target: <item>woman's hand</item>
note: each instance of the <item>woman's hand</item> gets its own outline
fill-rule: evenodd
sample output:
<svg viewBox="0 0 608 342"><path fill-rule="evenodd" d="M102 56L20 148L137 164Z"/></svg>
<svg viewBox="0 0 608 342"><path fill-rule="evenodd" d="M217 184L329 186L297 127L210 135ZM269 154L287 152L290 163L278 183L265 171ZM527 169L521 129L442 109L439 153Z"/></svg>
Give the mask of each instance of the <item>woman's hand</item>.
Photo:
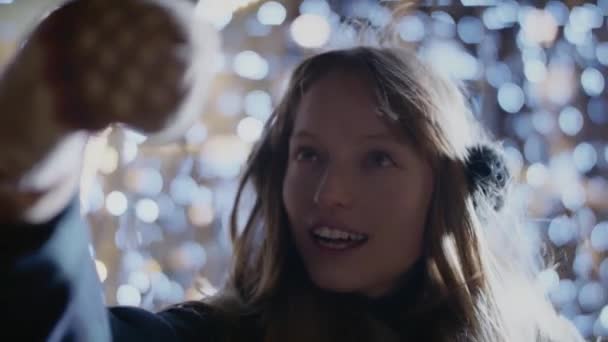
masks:
<svg viewBox="0 0 608 342"><path fill-rule="evenodd" d="M187 90L185 76L192 57L191 26L192 18L186 13L191 6L184 2L173 0L160 1L142 0L80 0L71 2L47 16L33 33L31 43L39 45L44 56L43 76L59 100L57 104L59 119L67 126L92 130L104 128L110 123L120 122L146 132L156 132L162 130L177 110Z"/></svg>
<svg viewBox="0 0 608 342"><path fill-rule="evenodd" d="M195 70L193 59L213 56L218 44L216 36L208 35L209 47L196 40L192 5L178 0L76 0L69 3L46 16L33 31L0 78L0 205L0 221L4 222L13 220L42 221L56 215L70 200L77 188L84 143L89 133L102 129L113 123L122 123L136 130L151 134L160 132L177 122L184 127L200 113L203 94L192 94L192 90L205 91L212 74L209 70ZM185 101L189 104L187 114L183 109Z"/></svg>

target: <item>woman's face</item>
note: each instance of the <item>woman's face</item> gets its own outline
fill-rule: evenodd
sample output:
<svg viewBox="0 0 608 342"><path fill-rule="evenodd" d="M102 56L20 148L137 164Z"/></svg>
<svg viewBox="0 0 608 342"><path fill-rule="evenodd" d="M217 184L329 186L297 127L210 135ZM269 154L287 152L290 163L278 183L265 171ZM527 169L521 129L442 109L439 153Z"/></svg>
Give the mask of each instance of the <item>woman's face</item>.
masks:
<svg viewBox="0 0 608 342"><path fill-rule="evenodd" d="M290 140L287 172L284 181L283 199L295 244L311 279L318 287L330 291L359 293L371 297L383 295L394 288L399 278L420 257L426 217L433 189L432 168L394 128L378 115L372 93L363 80L341 73L333 73L319 80L305 93L297 109L293 132Z"/></svg>

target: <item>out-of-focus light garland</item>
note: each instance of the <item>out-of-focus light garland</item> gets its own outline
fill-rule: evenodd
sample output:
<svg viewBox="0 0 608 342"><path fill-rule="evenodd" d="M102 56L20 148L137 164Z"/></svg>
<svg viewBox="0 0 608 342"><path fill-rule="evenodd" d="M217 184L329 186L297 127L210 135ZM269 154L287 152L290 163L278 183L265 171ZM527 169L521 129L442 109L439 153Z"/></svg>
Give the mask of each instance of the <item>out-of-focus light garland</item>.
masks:
<svg viewBox="0 0 608 342"><path fill-rule="evenodd" d="M222 29L229 24L232 19L235 12L246 8L260 1L258 0L199 0L197 7L197 11L200 16L210 22L218 29ZM271 5L271 8L267 8L262 12L266 12L276 16L277 13L276 6Z"/></svg>
<svg viewBox="0 0 608 342"><path fill-rule="evenodd" d="M181 300L198 299L214 293L225 277L231 251L227 231L227 218L235 190L235 179L284 89L291 69L300 59L322 49L352 45L359 37L352 18L378 28L390 24L392 3L368 0L312 1L200 0L196 13L223 32L224 54L217 64L218 78L204 116L190 128L181 141L161 148L146 146L146 137L124 129L108 130L89 143L83 182L83 212L88 215L95 244L91 249L108 304L136 305L153 310ZM441 71L480 90L471 99L481 118L504 143L509 167L521 183L514 190L518 202L526 206L533 220L528 223L531 236L556 248L563 257L560 268L543 271L539 278L556 308L573 322L586 338L608 337L608 106L606 83L608 63L608 0L567 2L552 0L536 6L512 0L479 1L429 0L396 22L398 40L417 47L421 56ZM0 48L15 45L0 38Z"/></svg>

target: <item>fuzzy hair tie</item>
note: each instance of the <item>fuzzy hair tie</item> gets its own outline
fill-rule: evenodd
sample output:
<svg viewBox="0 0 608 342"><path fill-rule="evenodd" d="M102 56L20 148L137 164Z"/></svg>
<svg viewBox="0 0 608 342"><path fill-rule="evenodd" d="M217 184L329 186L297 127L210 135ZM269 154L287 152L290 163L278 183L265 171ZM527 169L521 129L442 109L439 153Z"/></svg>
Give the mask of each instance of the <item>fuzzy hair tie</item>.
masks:
<svg viewBox="0 0 608 342"><path fill-rule="evenodd" d="M482 195L489 200L492 204L495 210L499 210L503 207L505 190L507 184L510 176L503 154L494 147L486 144L482 144L468 148L469 154L466 163L466 170L471 192L477 195ZM477 198L480 196L473 196Z"/></svg>

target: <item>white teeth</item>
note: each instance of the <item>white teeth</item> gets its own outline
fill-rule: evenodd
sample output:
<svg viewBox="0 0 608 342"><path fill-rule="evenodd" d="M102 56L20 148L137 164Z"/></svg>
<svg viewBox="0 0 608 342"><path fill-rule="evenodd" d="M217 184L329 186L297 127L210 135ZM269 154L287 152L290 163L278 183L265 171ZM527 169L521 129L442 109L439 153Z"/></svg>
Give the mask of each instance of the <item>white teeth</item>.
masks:
<svg viewBox="0 0 608 342"><path fill-rule="evenodd" d="M349 240L360 241L365 239L365 235L355 233L351 233L343 231L337 229L333 229L325 226L316 229L312 232L317 236L322 237L328 239L338 239Z"/></svg>

